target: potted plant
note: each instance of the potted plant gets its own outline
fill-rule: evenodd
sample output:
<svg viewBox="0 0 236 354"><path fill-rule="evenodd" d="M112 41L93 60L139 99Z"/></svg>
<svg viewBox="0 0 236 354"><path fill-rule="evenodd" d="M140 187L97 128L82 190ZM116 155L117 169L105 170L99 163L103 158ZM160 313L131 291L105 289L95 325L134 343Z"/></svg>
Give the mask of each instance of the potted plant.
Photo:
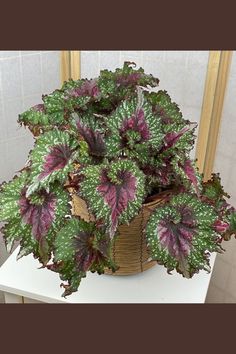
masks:
<svg viewBox="0 0 236 354"><path fill-rule="evenodd" d="M63 281L64 297L77 290L81 280L88 271L99 273L128 274L142 271L158 263L165 266L169 272L175 269L185 277L190 278L202 268L210 272L209 259L211 252L223 252L221 241L229 239L236 231L236 210L227 203L228 196L224 191L218 174L213 174L209 181L205 183L190 155L194 142L196 125L184 119L177 105L173 103L166 91L157 91L158 79L144 73L142 68L136 69L134 63L125 62L123 68L113 71L103 70L97 79L70 80L63 84L62 88L42 97L43 102L19 115L19 123L28 127L35 137L35 144L23 169L8 183L3 183L0 189L0 220L4 222L2 230L8 251L10 252L15 241L21 242L18 258L31 253L47 268L58 273Z"/></svg>

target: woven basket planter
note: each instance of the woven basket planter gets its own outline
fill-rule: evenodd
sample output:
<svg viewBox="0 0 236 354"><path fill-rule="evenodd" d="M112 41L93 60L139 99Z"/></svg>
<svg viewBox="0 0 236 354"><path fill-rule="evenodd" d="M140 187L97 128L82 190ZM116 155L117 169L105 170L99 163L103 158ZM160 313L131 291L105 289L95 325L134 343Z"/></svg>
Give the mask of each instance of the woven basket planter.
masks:
<svg viewBox="0 0 236 354"><path fill-rule="evenodd" d="M119 268L114 274L110 269L105 270L105 274L122 275L129 275L142 272L152 267L158 263L154 261L150 261L146 244L145 238L142 231L145 226L151 212L159 204L163 203L165 197L172 193L169 191L158 194L153 201L143 204L142 208L139 214L133 219L129 225L120 225L118 228L118 236L115 241L112 249L113 259ZM94 221L94 216L89 213L85 201L76 195L74 194L72 198L72 214L80 217L86 221Z"/></svg>

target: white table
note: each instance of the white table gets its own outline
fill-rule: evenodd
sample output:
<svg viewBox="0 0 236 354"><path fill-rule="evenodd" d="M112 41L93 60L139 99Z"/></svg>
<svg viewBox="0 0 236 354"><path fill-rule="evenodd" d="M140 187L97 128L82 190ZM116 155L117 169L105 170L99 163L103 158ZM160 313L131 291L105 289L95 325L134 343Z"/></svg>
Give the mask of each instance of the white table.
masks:
<svg viewBox="0 0 236 354"><path fill-rule="evenodd" d="M34 302L55 303L204 303L210 281L211 275L203 271L196 275L190 280L184 278L175 272L171 275L168 275L164 267L158 265L138 275L126 276L99 275L90 273L82 281L78 291L65 299L61 297L63 290L60 286L61 282L58 274L46 269L38 269L41 264L30 255L17 261L16 257L19 250L18 247L0 268L0 289L5 293L5 303L30 303ZM211 258L211 265L213 269L215 258L215 253Z"/></svg>

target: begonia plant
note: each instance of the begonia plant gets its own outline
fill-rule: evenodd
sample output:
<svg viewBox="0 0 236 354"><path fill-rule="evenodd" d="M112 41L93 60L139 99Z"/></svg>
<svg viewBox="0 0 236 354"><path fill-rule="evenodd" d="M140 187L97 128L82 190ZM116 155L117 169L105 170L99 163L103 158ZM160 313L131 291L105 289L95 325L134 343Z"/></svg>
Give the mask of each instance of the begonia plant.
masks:
<svg viewBox="0 0 236 354"><path fill-rule="evenodd" d="M42 102L19 115L19 123L29 128L35 139L34 146L23 169L9 182L4 182L0 188L0 220L4 223L2 230L8 251L11 251L15 242L21 243L18 258L31 253L41 262L42 266L59 273L64 289L63 297L77 291L81 280L89 270L101 274L109 267L114 273L118 267L113 260L111 250L115 238L119 237L118 226L129 223L139 213L142 206L163 191L172 191L152 213L143 230L150 258L160 264L166 266L168 273L175 269L185 277L190 278L201 270L210 271L209 259L212 252L223 252L222 240L229 240L236 231L236 210L227 203L228 196L224 191L218 174L213 174L210 180L205 183L196 163L190 156L196 138L195 134L196 124L184 118L177 104L173 102L167 92L157 89L159 80L151 75L146 74L142 68L136 69L135 63L125 62L123 67L114 71L102 70L96 79L67 80L61 87L50 94L42 96ZM88 208L94 219L90 221L85 221L72 213L71 199L74 192L87 203Z"/></svg>

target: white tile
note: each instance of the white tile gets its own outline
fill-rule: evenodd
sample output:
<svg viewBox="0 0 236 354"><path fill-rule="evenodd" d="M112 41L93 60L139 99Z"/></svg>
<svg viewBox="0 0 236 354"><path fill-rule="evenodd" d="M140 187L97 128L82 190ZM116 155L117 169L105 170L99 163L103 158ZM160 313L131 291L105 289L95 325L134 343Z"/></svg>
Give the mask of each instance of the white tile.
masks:
<svg viewBox="0 0 236 354"><path fill-rule="evenodd" d="M121 51L120 56L121 54L121 66L123 66L124 62L127 61L134 62L137 66L137 68L142 67L143 67L143 62L142 51Z"/></svg>
<svg viewBox="0 0 236 354"><path fill-rule="evenodd" d="M184 104L182 104L180 108L183 115L184 119L190 120L190 121L198 124L198 125L195 131L195 142L190 154L191 159L195 159L196 149L197 140L199 128L200 118L201 113L201 109L200 107L196 107L188 106Z"/></svg>
<svg viewBox="0 0 236 354"><path fill-rule="evenodd" d="M175 66L172 62L156 61L152 61L144 60L143 64L142 66L147 74L151 74L160 80L158 88L160 90L166 90L170 96L173 102L177 103L182 111L184 104L184 100L186 93L184 89L184 82L182 78L185 76L185 67L183 63L179 63Z"/></svg>
<svg viewBox="0 0 236 354"><path fill-rule="evenodd" d="M8 180L9 176L9 175L6 164L7 158L7 142L5 141L0 141L0 152L1 150L0 157L0 183L1 183L6 180Z"/></svg>
<svg viewBox="0 0 236 354"><path fill-rule="evenodd" d="M206 65L208 64L209 52L208 50L204 51L188 51L187 58L187 63L191 64L189 65L202 64Z"/></svg>
<svg viewBox="0 0 236 354"><path fill-rule="evenodd" d="M198 125L198 129L199 128L201 112L201 108L199 107L195 107L183 104L181 108L181 109L184 119L190 120L192 122L196 122ZM197 128L196 133L197 135L197 130L198 130Z"/></svg>
<svg viewBox="0 0 236 354"><path fill-rule="evenodd" d="M233 204L236 202L235 183L235 173L236 173L234 165L233 167L233 163L232 159L228 159L225 161L229 162L226 166L228 173L228 175L227 176L227 172L222 172L221 174L223 178L222 177L222 183L224 186L225 191L230 195L229 203L234 205L236 208L236 204ZM228 176L228 178L229 179L224 178L224 177ZM225 179L226 181L227 182L223 183Z"/></svg>
<svg viewBox="0 0 236 354"><path fill-rule="evenodd" d="M42 59L42 68L43 86L42 90L43 90L42 94L47 94L53 92L55 89L59 89L61 87L60 74L60 51L53 51L49 52L43 52L41 53Z"/></svg>
<svg viewBox="0 0 236 354"><path fill-rule="evenodd" d="M11 139L7 142L7 166L8 172L12 178L17 172L18 171L24 167L27 161L29 153L33 146L33 137L32 137L29 132L28 135L24 137L15 138Z"/></svg>
<svg viewBox="0 0 236 354"><path fill-rule="evenodd" d="M85 78L89 79L94 78L98 76L100 71L99 62L99 52L97 51L82 51L81 54L81 78Z"/></svg>
<svg viewBox="0 0 236 354"><path fill-rule="evenodd" d="M201 107L203 102L204 89L207 69L207 62L202 64L188 62L186 68L186 75L182 77L182 79L185 84L184 91L185 91L184 100L184 104L195 107Z"/></svg>
<svg viewBox="0 0 236 354"><path fill-rule="evenodd" d="M23 56L28 55L39 54L40 52L41 51L36 51L28 50L26 51L20 51L20 55Z"/></svg>
<svg viewBox="0 0 236 354"><path fill-rule="evenodd" d="M22 94L22 86L20 67L20 59L21 58L17 57L16 58L4 59L0 61L1 80L2 86L2 94L4 99L7 98L11 98L20 97Z"/></svg>
<svg viewBox="0 0 236 354"><path fill-rule="evenodd" d="M236 146L236 114L232 112L234 112L234 108L232 106L231 109L233 111L227 115L226 116L223 112L222 119L219 134L218 142L217 151L221 151L226 155L233 157L235 156Z"/></svg>
<svg viewBox="0 0 236 354"><path fill-rule="evenodd" d="M42 80L41 65L41 61L40 63L41 58L40 54L37 54L33 55L27 55L22 57L22 73L24 96L32 95L40 93L42 93Z"/></svg>
<svg viewBox="0 0 236 354"><path fill-rule="evenodd" d="M189 52L187 51L173 50L175 51L173 51L170 50L165 52L165 62L168 63L177 64L181 63L185 65L187 61Z"/></svg>
<svg viewBox="0 0 236 354"><path fill-rule="evenodd" d="M223 116L227 117L230 114L234 114L234 118L235 117L234 100L234 98L236 94L236 51L234 51L233 54L231 66L230 70L228 83L226 89L226 95L224 103L223 112Z"/></svg>
<svg viewBox="0 0 236 354"><path fill-rule="evenodd" d="M157 62L161 62L165 60L165 55L166 51L158 51L152 50L154 51L143 51L143 59L144 63L147 61Z"/></svg>
<svg viewBox="0 0 236 354"><path fill-rule="evenodd" d="M100 54L98 53L102 52L98 50L83 50L79 53L81 53L81 55L86 56L86 55L90 55L95 56Z"/></svg>
<svg viewBox="0 0 236 354"><path fill-rule="evenodd" d="M0 98L0 142L4 140L6 140L7 136L7 126L4 114L3 105L3 103Z"/></svg>
<svg viewBox="0 0 236 354"><path fill-rule="evenodd" d="M114 71L115 69L120 67L120 52L118 51L101 51L100 54L100 70L105 69Z"/></svg>
<svg viewBox="0 0 236 354"><path fill-rule="evenodd" d="M234 51L232 60L230 73L225 98L222 115L222 119L220 129L217 149L217 153L221 152L235 160L234 165L236 162L236 158L235 154L236 148L236 111L235 106L236 84L236 56ZM235 175L236 171L231 175L235 180Z"/></svg>
<svg viewBox="0 0 236 354"><path fill-rule="evenodd" d="M142 66L146 74L152 74L152 75L160 80L159 87L159 89L164 89L165 85L165 64L164 62L160 60L154 61L146 60L144 56L144 60Z"/></svg>
<svg viewBox="0 0 236 354"><path fill-rule="evenodd" d="M24 97L24 103L23 110L25 111L38 104L41 104L42 102L42 94L38 94L36 95L28 96Z"/></svg>
<svg viewBox="0 0 236 354"><path fill-rule="evenodd" d="M217 150L215 160L214 167L214 171L220 173L221 181L224 186L225 186L228 184L228 180L229 180L231 169L232 171L231 161L230 157L224 154L221 150Z"/></svg>
<svg viewBox="0 0 236 354"><path fill-rule="evenodd" d="M139 51L135 50L130 51L124 50L122 50L121 52L120 50L121 56L130 57L130 58L133 57L140 57L142 56L142 52L144 51L138 50Z"/></svg>
<svg viewBox="0 0 236 354"><path fill-rule="evenodd" d="M19 125L17 121L18 119L19 114L23 112L23 102L22 98L14 98L16 99L7 100L7 98L4 102L4 117L6 122L7 138L13 138L25 135L25 129Z"/></svg>
<svg viewBox="0 0 236 354"><path fill-rule="evenodd" d="M186 75L186 73L185 66L183 62L177 62L173 65L174 64L170 62L166 62L165 65L164 71L162 75L164 76L161 82L160 83L160 87L164 87L161 89L165 89L169 94L173 101L182 106L183 104L186 93L185 87L185 83L183 79Z"/></svg>
<svg viewBox="0 0 236 354"><path fill-rule="evenodd" d="M204 87L205 76L207 65L207 60L204 64L194 52L184 51L143 51L143 67L146 72L152 74L160 80L159 89L167 90L171 97L180 107L182 111L186 106L196 108L199 112L201 109ZM197 119L199 122L199 113ZM207 56L200 56L205 58Z"/></svg>
<svg viewBox="0 0 236 354"><path fill-rule="evenodd" d="M2 77L1 66L0 69L0 99L1 99L3 95L2 84Z"/></svg>
<svg viewBox="0 0 236 354"><path fill-rule="evenodd" d="M17 57L20 55L20 51L4 51L0 50L0 59L8 58Z"/></svg>

